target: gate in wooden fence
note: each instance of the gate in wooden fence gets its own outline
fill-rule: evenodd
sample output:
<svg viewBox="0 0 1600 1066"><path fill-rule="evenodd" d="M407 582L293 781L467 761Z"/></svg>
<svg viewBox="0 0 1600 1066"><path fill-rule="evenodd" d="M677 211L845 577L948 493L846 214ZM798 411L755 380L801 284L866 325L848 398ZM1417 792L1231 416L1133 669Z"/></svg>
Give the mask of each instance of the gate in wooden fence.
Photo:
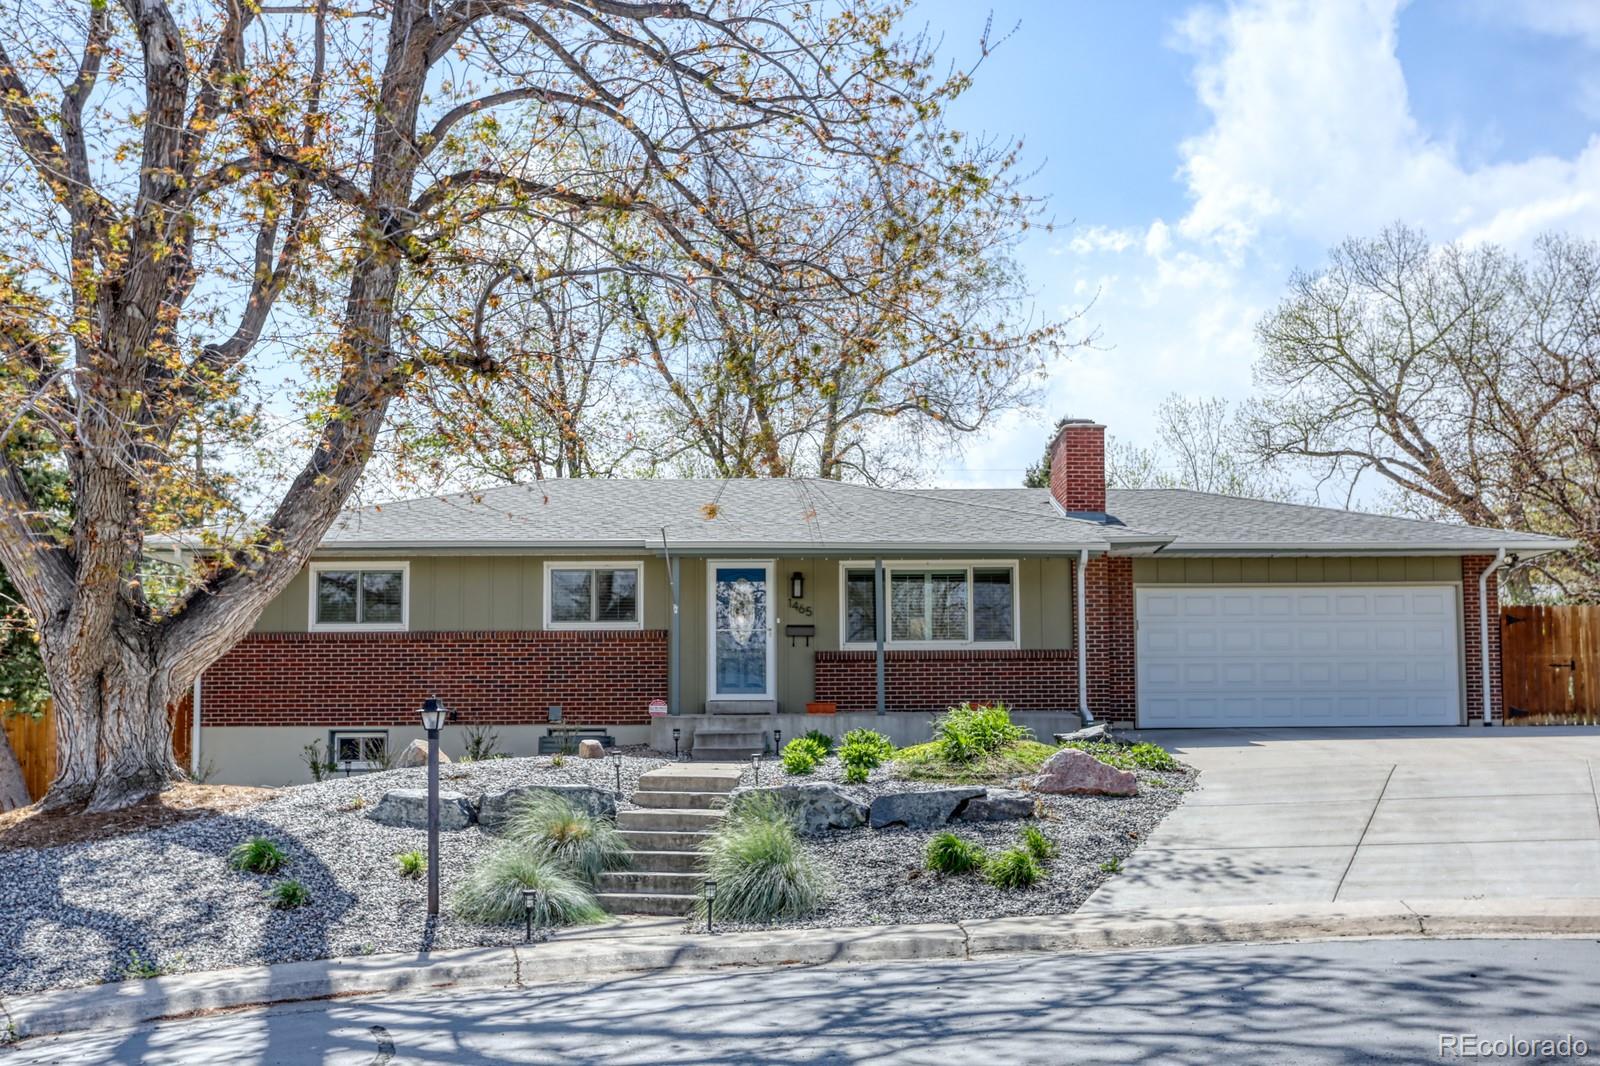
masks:
<svg viewBox="0 0 1600 1066"><path fill-rule="evenodd" d="M43 796L55 774L56 757L54 716L51 702L45 701L41 715L36 716L14 713L11 703L0 701L0 723L21 767L31 798L36 801ZM192 700L187 697L168 709L172 721L174 758L181 767L188 768L192 738Z"/></svg>
<svg viewBox="0 0 1600 1066"><path fill-rule="evenodd" d="M1506 724L1600 724L1600 605L1556 605L1552 606L1508 606L1501 610L1502 664Z"/></svg>

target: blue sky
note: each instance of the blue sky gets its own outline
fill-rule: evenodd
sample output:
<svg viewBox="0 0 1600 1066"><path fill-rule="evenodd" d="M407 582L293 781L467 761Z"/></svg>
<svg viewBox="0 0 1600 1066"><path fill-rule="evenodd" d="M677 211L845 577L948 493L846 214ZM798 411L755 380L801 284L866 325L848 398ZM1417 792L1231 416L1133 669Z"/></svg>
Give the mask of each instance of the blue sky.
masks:
<svg viewBox="0 0 1600 1066"><path fill-rule="evenodd" d="M993 38L1007 37L982 66L974 89L958 103L953 120L964 128L1023 137L1028 161L1040 168L1030 187L1051 200L1057 230L1032 236L1020 251L1042 309L1060 315L1093 303L1086 320L1100 331L1098 350L1074 354L1051 371L1046 400L1035 412L1009 417L971 441L937 480L943 484L1013 484L1041 446L1047 423L1065 413L1101 419L1120 438L1148 442L1154 405L1169 392L1237 399L1249 393L1253 325L1278 298L1291 269L1318 267L1327 248L1348 235L1369 235L1395 219L1421 226L1437 240L1492 241L1520 249L1548 228L1600 238L1600 3L1587 0L1376 0L1137 3L993 0ZM971 63L990 8L961 0L918 0L910 18L943 39L942 53L957 63Z"/></svg>

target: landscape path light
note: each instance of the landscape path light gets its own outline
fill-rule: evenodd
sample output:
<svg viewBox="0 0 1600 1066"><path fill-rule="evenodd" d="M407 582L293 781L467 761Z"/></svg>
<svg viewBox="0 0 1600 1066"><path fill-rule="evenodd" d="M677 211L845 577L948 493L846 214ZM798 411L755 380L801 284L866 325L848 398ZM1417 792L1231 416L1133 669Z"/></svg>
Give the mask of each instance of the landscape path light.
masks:
<svg viewBox="0 0 1600 1066"><path fill-rule="evenodd" d="M439 736L448 714L443 702L436 697L425 698L419 713L428 741L427 772L427 830L428 834L427 855L428 889L427 913L430 918L438 916L439 908Z"/></svg>

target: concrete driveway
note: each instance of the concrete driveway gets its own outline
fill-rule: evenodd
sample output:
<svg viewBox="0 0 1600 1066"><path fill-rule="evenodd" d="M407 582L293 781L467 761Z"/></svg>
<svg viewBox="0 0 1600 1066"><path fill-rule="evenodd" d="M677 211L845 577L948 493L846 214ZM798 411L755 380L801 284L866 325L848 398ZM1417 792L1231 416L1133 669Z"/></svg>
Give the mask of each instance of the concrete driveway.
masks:
<svg viewBox="0 0 1600 1066"><path fill-rule="evenodd" d="M1202 771L1200 786L1085 905L1085 911L1121 911L1249 904L1415 899L1600 897L1600 729L1490 729L1476 728L1420 729L1148 731L1142 734Z"/></svg>

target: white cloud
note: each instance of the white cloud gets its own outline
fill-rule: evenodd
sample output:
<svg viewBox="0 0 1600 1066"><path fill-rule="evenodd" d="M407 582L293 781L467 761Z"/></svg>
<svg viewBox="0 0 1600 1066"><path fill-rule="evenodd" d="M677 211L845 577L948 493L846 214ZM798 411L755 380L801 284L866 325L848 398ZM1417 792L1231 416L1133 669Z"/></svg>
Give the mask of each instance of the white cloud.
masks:
<svg viewBox="0 0 1600 1066"><path fill-rule="evenodd" d="M1102 350L1078 353L1052 375L1047 402L1029 419L1011 419L969 450L969 472L953 472L948 480L1013 485L1041 446L1048 423L1063 413L1098 417L1124 439L1147 441L1153 436L1153 408L1168 392L1240 398L1249 392L1254 323L1278 298L1293 267L1315 267L1327 247L1350 235L1367 235L1398 219L1424 227L1435 240L1492 241L1517 246L1549 228L1600 237L1600 137L1569 159L1550 154L1490 165L1466 164L1450 141L1429 134L1413 116L1403 69L1396 54L1398 0L1253 0L1231 6L1198 6L1175 25L1174 43L1194 58L1194 90L1211 117L1205 130L1179 145L1188 210L1174 222L1155 217L1144 227L1110 228L1089 223L1067 243L1072 255L1053 259L1056 275L1040 279L1044 294L1081 308L1086 295L1099 294L1088 318L1099 328ZM1600 4L1530 2L1523 10L1501 15L1600 44Z"/></svg>

